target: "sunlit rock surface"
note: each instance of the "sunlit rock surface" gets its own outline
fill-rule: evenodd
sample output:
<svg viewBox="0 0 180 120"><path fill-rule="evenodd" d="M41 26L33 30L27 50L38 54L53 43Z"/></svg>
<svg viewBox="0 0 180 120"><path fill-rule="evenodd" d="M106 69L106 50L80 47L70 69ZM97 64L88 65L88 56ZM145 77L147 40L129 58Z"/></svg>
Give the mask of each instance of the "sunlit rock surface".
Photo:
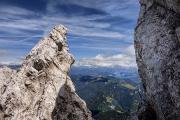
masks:
<svg viewBox="0 0 180 120"><path fill-rule="evenodd" d="M139 120L180 120L180 0L140 0L141 8L137 26L135 32L135 44L136 54L139 71L140 76L142 80L145 92L145 99L144 103L139 110Z"/></svg>
<svg viewBox="0 0 180 120"><path fill-rule="evenodd" d="M75 89L73 84L71 80L68 75L68 72L74 60L73 56L68 52L68 47L67 43L66 38L67 29L61 25L55 27L50 33L47 37L43 38L32 50L27 56L24 61L21 68L17 71L6 68L0 69L0 120L91 120L91 113L87 108L85 102L75 93Z"/></svg>

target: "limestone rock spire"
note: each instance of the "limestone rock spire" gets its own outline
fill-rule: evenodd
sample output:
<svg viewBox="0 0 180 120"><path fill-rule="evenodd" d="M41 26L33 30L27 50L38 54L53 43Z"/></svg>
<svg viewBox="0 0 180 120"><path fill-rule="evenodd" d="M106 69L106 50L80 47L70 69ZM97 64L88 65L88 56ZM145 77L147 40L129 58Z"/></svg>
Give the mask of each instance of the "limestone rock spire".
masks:
<svg viewBox="0 0 180 120"><path fill-rule="evenodd" d="M0 116L0 120L92 120L90 111L86 108L86 103L76 94L74 86L68 74L71 65L74 61L73 56L69 53L68 48L66 36L67 32L67 27L66 29L63 25L59 25L54 27L47 37L45 37L36 45L25 59L21 67L18 71L14 71L9 69L0 69ZM4 78L7 77L7 79Z"/></svg>

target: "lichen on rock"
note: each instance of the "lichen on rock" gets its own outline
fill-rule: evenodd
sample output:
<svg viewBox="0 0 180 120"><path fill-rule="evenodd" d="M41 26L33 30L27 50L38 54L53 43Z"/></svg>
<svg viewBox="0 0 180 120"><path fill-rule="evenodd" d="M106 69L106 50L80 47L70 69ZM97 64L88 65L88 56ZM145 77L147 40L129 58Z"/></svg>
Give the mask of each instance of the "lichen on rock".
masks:
<svg viewBox="0 0 180 120"><path fill-rule="evenodd" d="M180 33L179 35L180 19L180 0L140 0L141 8L137 26L135 32L135 45L137 61L140 76L144 87L145 95L145 105L139 115L139 120L149 120L148 115L152 114L157 117L152 120L180 120L180 68L180 43L179 39ZM150 110L148 114L147 114L146 110Z"/></svg>

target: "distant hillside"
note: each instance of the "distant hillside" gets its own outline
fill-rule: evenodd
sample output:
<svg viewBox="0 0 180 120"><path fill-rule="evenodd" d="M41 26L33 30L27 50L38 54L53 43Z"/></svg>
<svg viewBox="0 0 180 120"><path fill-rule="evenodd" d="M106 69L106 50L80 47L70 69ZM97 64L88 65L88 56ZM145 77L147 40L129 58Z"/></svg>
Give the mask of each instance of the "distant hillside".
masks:
<svg viewBox="0 0 180 120"><path fill-rule="evenodd" d="M115 73L111 73L111 71L105 72L102 70L101 72L101 68L97 68L93 71L91 67L89 71L88 68L83 68L84 70L80 69L76 72L74 67L74 71L71 71L71 77L75 84L76 89L81 98L83 98L86 102L89 108L92 112L93 116L96 120L121 120L119 116L124 116L122 120L126 120L126 119L131 111L134 111L137 107L139 99L138 92L138 88L139 90L140 83L136 82L139 80L135 80L131 78L131 74L128 79L128 75L128 71L126 71L127 75L123 76L127 76L126 79L121 78L113 75Z"/></svg>
<svg viewBox="0 0 180 120"><path fill-rule="evenodd" d="M132 80L134 82L138 83L140 82L139 79L137 68L132 67L128 68L122 67L116 66L118 67L84 67L78 66L80 67L72 66L71 71L70 69L70 74L73 75L107 75L112 76L123 79L124 80Z"/></svg>

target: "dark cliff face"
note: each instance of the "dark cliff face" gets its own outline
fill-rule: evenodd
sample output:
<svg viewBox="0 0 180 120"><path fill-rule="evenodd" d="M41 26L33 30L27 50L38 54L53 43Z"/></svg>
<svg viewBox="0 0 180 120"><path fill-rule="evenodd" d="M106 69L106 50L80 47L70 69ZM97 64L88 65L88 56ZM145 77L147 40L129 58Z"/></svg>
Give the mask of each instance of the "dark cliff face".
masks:
<svg viewBox="0 0 180 120"><path fill-rule="evenodd" d="M139 119L144 120L180 120L180 0L140 0L141 8L137 26L135 30L135 45L137 61L140 76L142 80L145 92L145 106L143 110L142 108L139 115ZM152 118L148 116L154 116Z"/></svg>

